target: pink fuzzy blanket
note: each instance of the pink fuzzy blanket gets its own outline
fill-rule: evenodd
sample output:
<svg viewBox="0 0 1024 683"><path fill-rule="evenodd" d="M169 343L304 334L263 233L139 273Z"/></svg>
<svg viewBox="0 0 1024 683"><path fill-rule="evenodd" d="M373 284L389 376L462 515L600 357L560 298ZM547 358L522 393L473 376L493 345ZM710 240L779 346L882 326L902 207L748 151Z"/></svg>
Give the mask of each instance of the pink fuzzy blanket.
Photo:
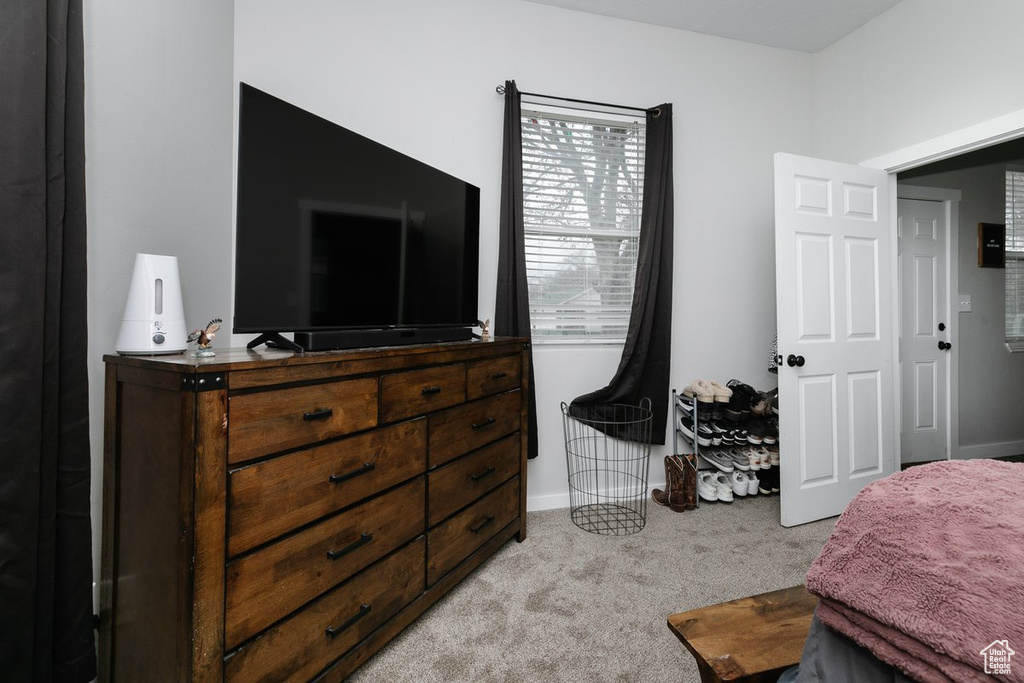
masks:
<svg viewBox="0 0 1024 683"><path fill-rule="evenodd" d="M839 519L834 532L806 576L807 589L821 598L817 613L820 621L872 651L879 658L921 681L1024 680L1024 465L999 461L975 460L942 462L917 466L870 484L857 495ZM995 649L1020 653L1016 662L1009 653L1009 673L994 679L984 673L987 665L996 663Z"/></svg>

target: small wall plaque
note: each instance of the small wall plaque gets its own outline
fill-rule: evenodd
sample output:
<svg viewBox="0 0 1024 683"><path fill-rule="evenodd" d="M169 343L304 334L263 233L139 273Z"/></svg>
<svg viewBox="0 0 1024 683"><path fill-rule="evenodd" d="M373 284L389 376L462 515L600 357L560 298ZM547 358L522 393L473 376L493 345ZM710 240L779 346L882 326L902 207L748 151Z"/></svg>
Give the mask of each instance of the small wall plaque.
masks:
<svg viewBox="0 0 1024 683"><path fill-rule="evenodd" d="M1005 224L978 223L978 267L989 267L1004 268L1005 238Z"/></svg>

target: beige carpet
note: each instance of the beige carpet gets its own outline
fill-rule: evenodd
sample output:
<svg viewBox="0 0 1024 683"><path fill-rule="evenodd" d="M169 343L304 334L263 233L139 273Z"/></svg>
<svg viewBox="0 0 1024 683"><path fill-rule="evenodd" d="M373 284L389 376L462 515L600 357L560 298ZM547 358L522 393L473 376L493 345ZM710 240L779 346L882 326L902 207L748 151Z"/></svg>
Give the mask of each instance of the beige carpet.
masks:
<svg viewBox="0 0 1024 683"><path fill-rule="evenodd" d="M665 624L669 614L801 583L805 573L832 531L836 518L788 529L779 526L779 498L758 496L728 504L706 503L697 510L678 514L650 503L645 528L635 535L615 537L588 533L571 524L568 508L528 514L528 537L524 543L509 542L489 561L351 676L352 682L400 681L435 682L700 681L693 659Z"/></svg>

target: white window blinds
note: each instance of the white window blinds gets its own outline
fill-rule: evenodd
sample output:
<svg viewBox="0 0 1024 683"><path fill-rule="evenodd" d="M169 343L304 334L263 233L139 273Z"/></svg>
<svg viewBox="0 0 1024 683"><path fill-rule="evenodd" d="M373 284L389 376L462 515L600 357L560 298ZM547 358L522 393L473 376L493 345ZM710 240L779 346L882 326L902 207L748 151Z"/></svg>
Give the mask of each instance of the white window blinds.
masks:
<svg viewBox="0 0 1024 683"><path fill-rule="evenodd" d="M622 343L627 333L635 278L643 188L645 129L644 121L602 119L522 109L522 129L525 245L533 341L540 343L571 342Z"/></svg>
<svg viewBox="0 0 1024 683"><path fill-rule="evenodd" d="M1006 174L1006 199L1005 272L1005 288L1006 300L1005 311L1006 343L1011 352L1024 351L1024 170L1015 170L1007 169Z"/></svg>

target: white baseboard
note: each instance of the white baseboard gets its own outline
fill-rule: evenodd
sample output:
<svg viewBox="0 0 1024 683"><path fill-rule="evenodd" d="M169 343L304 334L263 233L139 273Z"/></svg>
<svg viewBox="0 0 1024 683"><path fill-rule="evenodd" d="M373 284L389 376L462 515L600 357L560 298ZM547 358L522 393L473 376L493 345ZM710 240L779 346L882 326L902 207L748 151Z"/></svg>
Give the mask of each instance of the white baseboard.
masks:
<svg viewBox="0 0 1024 683"><path fill-rule="evenodd" d="M566 508L570 507L568 492L538 496L527 496L527 512Z"/></svg>
<svg viewBox="0 0 1024 683"><path fill-rule="evenodd" d="M961 446L958 451L955 459L994 458L1004 456L1024 454L1024 441L1017 441L1013 442L1008 442L967 446Z"/></svg>

